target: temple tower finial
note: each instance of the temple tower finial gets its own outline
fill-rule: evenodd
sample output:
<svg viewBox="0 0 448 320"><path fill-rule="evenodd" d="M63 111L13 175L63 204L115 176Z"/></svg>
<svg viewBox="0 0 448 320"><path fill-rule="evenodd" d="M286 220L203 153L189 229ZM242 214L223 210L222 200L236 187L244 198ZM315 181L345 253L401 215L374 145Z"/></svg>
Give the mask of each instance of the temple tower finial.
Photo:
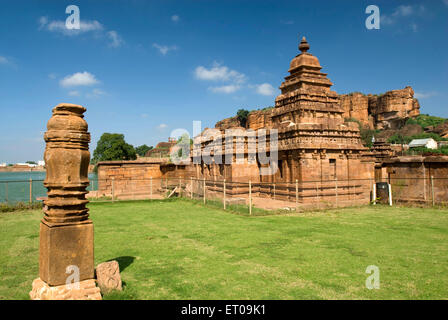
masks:
<svg viewBox="0 0 448 320"><path fill-rule="evenodd" d="M303 37L300 43L298 49L299 47L299 49L302 53L306 53L310 48L310 47L305 37Z"/></svg>

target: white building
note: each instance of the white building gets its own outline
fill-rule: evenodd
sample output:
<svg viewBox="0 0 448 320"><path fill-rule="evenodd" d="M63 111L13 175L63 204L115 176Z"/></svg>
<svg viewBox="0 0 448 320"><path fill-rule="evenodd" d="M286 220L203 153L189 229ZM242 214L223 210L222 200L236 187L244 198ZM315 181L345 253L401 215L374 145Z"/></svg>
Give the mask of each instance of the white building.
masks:
<svg viewBox="0 0 448 320"><path fill-rule="evenodd" d="M5 163L0 163L0 167L5 167L8 165Z"/></svg>
<svg viewBox="0 0 448 320"><path fill-rule="evenodd" d="M45 161L44 160L40 160L39 162L38 160L38 165L41 166L45 166Z"/></svg>
<svg viewBox="0 0 448 320"><path fill-rule="evenodd" d="M436 149L438 148L438 144L435 140L431 138L426 138L428 139L415 139L410 142L409 147L410 148L425 147L429 149Z"/></svg>
<svg viewBox="0 0 448 320"><path fill-rule="evenodd" d="M38 166L36 164L24 163L16 163L17 166L26 166L30 167L30 168Z"/></svg>

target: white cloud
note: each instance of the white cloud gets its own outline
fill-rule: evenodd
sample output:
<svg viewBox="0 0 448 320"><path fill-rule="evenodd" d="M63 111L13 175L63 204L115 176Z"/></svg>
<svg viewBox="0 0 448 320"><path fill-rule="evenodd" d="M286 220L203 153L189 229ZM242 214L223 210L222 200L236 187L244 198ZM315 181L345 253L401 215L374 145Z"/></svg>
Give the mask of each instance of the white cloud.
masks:
<svg viewBox="0 0 448 320"><path fill-rule="evenodd" d="M48 18L44 16L43 16L41 17L40 17L38 21L39 23L39 30L43 29L48 23Z"/></svg>
<svg viewBox="0 0 448 320"><path fill-rule="evenodd" d="M157 125L157 129L162 130L168 127L167 126L167 125L163 123L161 124L158 126Z"/></svg>
<svg viewBox="0 0 448 320"><path fill-rule="evenodd" d="M173 15L172 17L171 15L171 20L174 22L178 22L180 18L179 17L178 15Z"/></svg>
<svg viewBox="0 0 448 320"><path fill-rule="evenodd" d="M414 97L418 99L423 99L432 97L437 95L437 93L435 92L425 92L427 93L421 92L415 92Z"/></svg>
<svg viewBox="0 0 448 320"><path fill-rule="evenodd" d="M391 25L398 21L400 18L413 16L418 14L422 14L426 10L425 6L421 5L417 6L407 5L400 5L391 13L393 14L381 14L380 19L380 23L384 25ZM414 22L415 27L411 25L412 29L416 32L416 25Z"/></svg>
<svg viewBox="0 0 448 320"><path fill-rule="evenodd" d="M109 44L109 46L115 48L119 47L124 43L123 39L119 36L117 32L112 30L112 31L107 32L107 35L111 41Z"/></svg>
<svg viewBox="0 0 448 320"><path fill-rule="evenodd" d="M215 61L210 69L203 66L199 66L195 69L194 74L197 79L206 81L223 82L228 82L229 84L219 86L209 87L208 90L215 93L223 93L228 94L236 92L240 89L242 84L246 83L246 76L243 74L234 70L229 69L227 66L223 66Z"/></svg>
<svg viewBox="0 0 448 320"><path fill-rule="evenodd" d="M229 85L227 85L215 87L209 87L209 90L215 93L223 93L228 94L233 93L240 89L240 86L233 84Z"/></svg>
<svg viewBox="0 0 448 320"><path fill-rule="evenodd" d="M281 20L280 23L287 25L293 25L294 23L294 21L292 20Z"/></svg>
<svg viewBox="0 0 448 320"><path fill-rule="evenodd" d="M82 72L78 72L72 75L69 75L60 81L60 85L63 87L86 86L89 86L94 85L99 83L99 82L95 77L94 75L86 71Z"/></svg>
<svg viewBox="0 0 448 320"><path fill-rule="evenodd" d="M254 86L256 87L256 92L262 95L269 96L271 96L275 94L275 90L273 86L268 83L264 83L262 84Z"/></svg>
<svg viewBox="0 0 448 320"><path fill-rule="evenodd" d="M89 98L98 98L98 97L106 95L106 92L103 91L97 88L94 89L90 92L86 94L86 97Z"/></svg>
<svg viewBox="0 0 448 320"><path fill-rule="evenodd" d="M209 69L202 66L198 66L195 70L195 74L196 78L201 80L222 81L231 81L238 84L244 83L247 80L245 75L234 70L230 70L227 66L222 66L216 62L214 62L213 67Z"/></svg>
<svg viewBox="0 0 448 320"><path fill-rule="evenodd" d="M400 5L400 6L396 8L395 12L392 14L395 16L408 16L413 14L414 13L414 9L412 6L408 5Z"/></svg>
<svg viewBox="0 0 448 320"><path fill-rule="evenodd" d="M79 96L80 95L79 91L73 90L75 91L69 91L68 94L70 96Z"/></svg>
<svg viewBox="0 0 448 320"><path fill-rule="evenodd" d="M413 32L417 32L418 31L418 27L417 24L413 23L410 25L410 26Z"/></svg>
<svg viewBox="0 0 448 320"><path fill-rule="evenodd" d="M10 62L6 57L0 56L0 64L5 64L5 65L10 63Z"/></svg>
<svg viewBox="0 0 448 320"><path fill-rule="evenodd" d="M159 50L159 51L162 55L166 55L169 51L177 50L178 49L177 46L170 46L160 45L156 43L154 43L153 46L155 48Z"/></svg>
<svg viewBox="0 0 448 320"><path fill-rule="evenodd" d="M444 4L448 6L448 0L443 0L443 2L446 3Z"/></svg>
<svg viewBox="0 0 448 320"><path fill-rule="evenodd" d="M95 20L91 21L86 21L80 20L80 29L67 29L65 21L57 20L49 21L47 17L40 17L39 21L39 30L45 29L47 31L60 33L64 35L71 36L78 35L82 33L102 31L104 29L103 25L99 22Z"/></svg>
<svg viewBox="0 0 448 320"><path fill-rule="evenodd" d="M147 118L148 116L148 114L144 113L145 114L141 114L142 119L143 118Z"/></svg>
<svg viewBox="0 0 448 320"><path fill-rule="evenodd" d="M124 42L121 36L114 30L106 31L104 26L99 22L95 20L90 21L81 19L80 24L80 29L67 29L65 21L57 20L50 21L47 16L43 16L38 19L39 30L45 30L50 32L57 33L67 36L76 36L82 34L92 33L98 38L103 38L107 37L110 41L109 46L115 48L120 47Z"/></svg>
<svg viewBox="0 0 448 320"><path fill-rule="evenodd" d="M55 73L51 73L47 75L49 76L48 77L51 79L56 79L57 75Z"/></svg>

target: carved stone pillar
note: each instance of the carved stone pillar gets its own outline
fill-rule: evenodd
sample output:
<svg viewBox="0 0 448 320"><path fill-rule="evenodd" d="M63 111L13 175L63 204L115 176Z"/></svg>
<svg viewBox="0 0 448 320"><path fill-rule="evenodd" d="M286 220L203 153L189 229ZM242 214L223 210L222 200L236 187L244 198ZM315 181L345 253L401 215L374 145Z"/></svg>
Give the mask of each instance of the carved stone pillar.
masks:
<svg viewBox="0 0 448 320"><path fill-rule="evenodd" d="M43 185L47 188L48 199L44 201L44 216L40 225L40 246L39 269L40 279L36 279L33 283L33 289L30 293L31 299L102 299L98 289L95 285L94 274L94 240L93 223L89 218L86 195L86 188L89 184L88 169L90 158L89 148L90 136L87 124L82 115L87 110L83 107L71 104L59 104L53 110L53 115L46 126L48 130L44 136L46 143L44 158L46 165L46 178Z"/></svg>

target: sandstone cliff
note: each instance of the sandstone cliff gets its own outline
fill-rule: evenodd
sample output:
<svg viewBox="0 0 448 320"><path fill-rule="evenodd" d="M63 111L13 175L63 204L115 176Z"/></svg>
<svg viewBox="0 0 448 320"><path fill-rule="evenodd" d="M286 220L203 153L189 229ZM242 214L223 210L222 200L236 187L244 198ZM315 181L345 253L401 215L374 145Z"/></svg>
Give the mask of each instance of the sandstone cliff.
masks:
<svg viewBox="0 0 448 320"><path fill-rule="evenodd" d="M365 126L372 128L374 127L374 120L373 116L369 114L369 97L363 94L358 92L353 93L344 95L340 95L340 104L344 111L344 118L348 119L349 118L353 118L358 120Z"/></svg>
<svg viewBox="0 0 448 320"><path fill-rule="evenodd" d="M272 128L271 109L261 110L251 111L248 116L246 124L246 129L251 129L256 130L262 128ZM227 118L220 121L215 124L215 128L222 130L233 128L240 127L240 124L236 115L233 117Z"/></svg>
<svg viewBox="0 0 448 320"><path fill-rule="evenodd" d="M271 114L271 110L262 110L258 111L253 111L249 113L247 122L246 127L247 129L251 129L256 130L262 128L272 128L273 123L272 122Z"/></svg>
<svg viewBox="0 0 448 320"><path fill-rule="evenodd" d="M372 129L399 129L405 124L408 119L418 116L420 107L418 100L414 96L414 91L410 86L400 90L395 90L389 91L381 95L365 95L361 93L356 93L340 95L341 105L345 112L344 117L357 119L362 123Z"/></svg>
<svg viewBox="0 0 448 320"><path fill-rule="evenodd" d="M357 92L341 95L339 95L340 101L340 105L345 112L343 118L354 118L360 121L366 127L371 129L388 130L396 130L402 128L408 119L418 116L420 107L418 100L414 96L414 91L410 86L400 90L393 90L380 95L365 94ZM256 130L262 128L272 128L273 124L271 116L272 109L251 111L248 116L246 125L246 129L251 129ZM216 123L215 128L223 130L233 128L240 127L239 119L236 116L224 119Z"/></svg>
<svg viewBox="0 0 448 320"><path fill-rule="evenodd" d="M215 128L217 129L224 130L231 128L241 127L240 126L240 124L236 116L228 118L219 121L215 124Z"/></svg>

